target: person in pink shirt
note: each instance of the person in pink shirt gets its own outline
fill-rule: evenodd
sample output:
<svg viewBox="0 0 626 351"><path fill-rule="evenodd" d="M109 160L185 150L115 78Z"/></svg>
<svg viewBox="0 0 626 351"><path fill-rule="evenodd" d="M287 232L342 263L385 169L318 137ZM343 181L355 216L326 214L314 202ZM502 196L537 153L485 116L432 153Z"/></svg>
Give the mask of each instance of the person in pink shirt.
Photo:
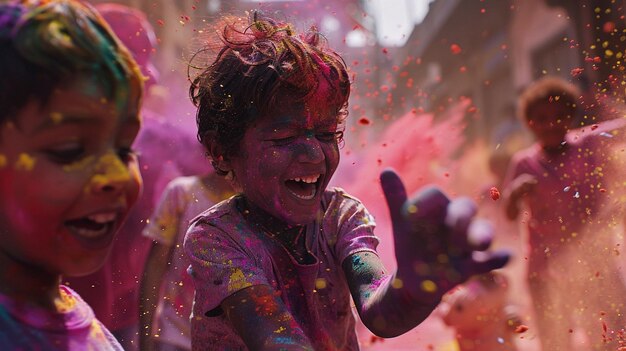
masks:
<svg viewBox="0 0 626 351"><path fill-rule="evenodd" d="M601 135L590 133L573 138L567 138L578 111L580 93L575 86L559 78L545 77L528 87L520 97L519 114L536 138L535 144L514 154L506 176L504 196L507 217L512 220L521 217L520 212L525 211L523 222L526 232L527 279L535 313L536 323L543 350L572 350L576 343L588 343L588 349L602 350L617 341L609 335L602 330L617 330L625 325L624 305L625 288L613 258L614 237L612 219L607 215L611 201L607 189L611 190L604 174L608 165L606 147ZM582 336L578 342L574 341L574 334Z"/></svg>
<svg viewBox="0 0 626 351"><path fill-rule="evenodd" d="M79 276L93 272L101 266L109 253L116 234L139 195L141 183L137 159L131 147L141 125L139 109L143 88L143 76L135 61L97 12L84 3L72 0L11 1L0 4L0 334L0 348L4 350L123 350L118 342L76 292L60 283L62 275Z"/></svg>
<svg viewBox="0 0 626 351"><path fill-rule="evenodd" d="M194 293L194 288L187 270L190 262L183 249L183 241L190 221L199 214L232 194L229 183L223 178L212 171L205 175L177 177L169 183L143 231L143 235L154 241L146 263L147 268L142 277L140 293L140 319L142 327L139 342L139 350L191 350L190 317Z"/></svg>
<svg viewBox="0 0 626 351"><path fill-rule="evenodd" d="M388 273L377 254L378 237L374 234L375 221L361 202L340 188L326 188L339 162L339 153L350 90L350 80L343 59L329 47L314 27L307 33L297 33L290 24L253 12L249 18L223 18L216 41L208 43L203 54L216 49L215 61L192 62L190 67L204 67L192 80L190 94L197 107L198 135L217 173L229 179L238 195L220 203L196 217L186 234L184 246L191 263L189 270L196 289L191 320L192 349L197 350L359 350L350 300L352 299L365 326L380 337L393 337L405 333L420 323L431 313L446 291L471 276L502 267L508 261L508 253L486 252L492 237L491 226L473 219L477 207L468 199L451 200L436 188L430 186L409 200L403 184L395 171L387 170L380 175L392 219L397 270Z"/></svg>

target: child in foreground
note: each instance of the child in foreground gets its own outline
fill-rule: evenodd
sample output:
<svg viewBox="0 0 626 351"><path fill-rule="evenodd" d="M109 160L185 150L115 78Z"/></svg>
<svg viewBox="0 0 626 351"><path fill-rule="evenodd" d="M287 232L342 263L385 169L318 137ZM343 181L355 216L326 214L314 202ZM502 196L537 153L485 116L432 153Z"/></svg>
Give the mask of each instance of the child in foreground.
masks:
<svg viewBox="0 0 626 351"><path fill-rule="evenodd" d="M60 284L61 275L78 276L93 272L102 265L110 250L116 232L139 194L141 179L131 146L140 127L139 109L143 78L135 62L98 14L88 6L72 0L12 2L0 4L0 334L0 345L3 350L122 350L121 346L95 317L92 310L73 290Z"/></svg>
<svg viewBox="0 0 626 351"><path fill-rule="evenodd" d="M194 80L189 92L197 108L198 136L218 173L228 177L239 194L205 211L194 220L185 238L185 249L191 260L190 272L196 288L192 317L192 348L199 350L359 350L351 310L351 296L365 325L378 336L394 338L421 323L433 310L445 292L474 274L484 273L503 266L509 255L485 252L491 240L490 226L471 220L477 209L467 198L451 201L436 188L429 188L408 201L402 181L393 171L382 172L381 181L392 218L398 270L388 273L375 251L379 240L374 234L374 221L360 201L338 188L326 189L339 161L339 145L343 136L342 124L346 117L350 83L343 59L327 46L316 30L301 35L294 32L291 26L254 13L251 19L225 18L217 58Z"/></svg>

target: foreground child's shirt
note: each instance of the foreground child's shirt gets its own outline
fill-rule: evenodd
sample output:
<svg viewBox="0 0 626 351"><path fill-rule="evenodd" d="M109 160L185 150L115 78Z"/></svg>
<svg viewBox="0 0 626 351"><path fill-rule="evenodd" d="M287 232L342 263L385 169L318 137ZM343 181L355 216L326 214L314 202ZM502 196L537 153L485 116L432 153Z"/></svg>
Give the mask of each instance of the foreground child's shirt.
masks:
<svg viewBox="0 0 626 351"><path fill-rule="evenodd" d="M31 305L16 301L4 295L0 295L0 345L2 350L49 350L80 351L123 350L119 343L101 323L96 319L92 310L74 291L65 286L61 286L62 305L57 306L59 312L54 312Z"/></svg>
<svg viewBox="0 0 626 351"><path fill-rule="evenodd" d="M306 227L306 245L315 260L314 264L301 265L279 244L272 238L249 225L236 207L237 197L224 201L197 217L192 224L185 239L185 250L191 260L190 272L196 288L192 317L192 345L194 350L248 350L220 308L221 301L238 291L254 285L269 285L279 292L282 300L297 322L317 350L359 350L355 329L355 320L352 313L350 292L341 265L345 258L357 252L367 251L375 253L379 239L372 233L375 225L372 217L358 200L348 195L340 188L325 191L322 202L322 212L316 222Z"/></svg>

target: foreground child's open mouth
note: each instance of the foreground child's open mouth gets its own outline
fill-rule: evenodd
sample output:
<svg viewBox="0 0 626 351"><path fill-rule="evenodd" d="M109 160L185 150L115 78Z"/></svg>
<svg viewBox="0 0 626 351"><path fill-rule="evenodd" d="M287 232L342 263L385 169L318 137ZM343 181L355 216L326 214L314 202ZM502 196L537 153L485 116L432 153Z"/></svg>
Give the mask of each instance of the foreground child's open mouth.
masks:
<svg viewBox="0 0 626 351"><path fill-rule="evenodd" d="M105 235L111 232L118 217L117 212L103 212L72 220L65 221L65 224L72 233L81 237L91 239L95 239Z"/></svg>
<svg viewBox="0 0 626 351"><path fill-rule="evenodd" d="M313 199L316 195L318 187L318 182L321 178L320 174L313 175L293 178L285 181L286 188L294 195L299 198L305 200L309 200Z"/></svg>

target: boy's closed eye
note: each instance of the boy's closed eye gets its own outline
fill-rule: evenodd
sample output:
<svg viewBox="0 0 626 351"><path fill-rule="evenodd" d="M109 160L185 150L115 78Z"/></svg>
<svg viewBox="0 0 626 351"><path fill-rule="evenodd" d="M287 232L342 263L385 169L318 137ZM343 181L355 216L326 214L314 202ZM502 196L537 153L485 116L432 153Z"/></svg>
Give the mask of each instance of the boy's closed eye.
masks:
<svg viewBox="0 0 626 351"><path fill-rule="evenodd" d="M80 143L76 142L72 142L57 146L44 150L44 153L54 162L61 164L69 164L81 160L85 155L85 147Z"/></svg>
<svg viewBox="0 0 626 351"><path fill-rule="evenodd" d="M318 132L314 134L316 139L321 142L339 142L343 140L343 131L331 131L327 132ZM278 136L266 140L273 143L274 145L279 146L287 145L295 141L298 137L298 135L290 135L286 136Z"/></svg>

